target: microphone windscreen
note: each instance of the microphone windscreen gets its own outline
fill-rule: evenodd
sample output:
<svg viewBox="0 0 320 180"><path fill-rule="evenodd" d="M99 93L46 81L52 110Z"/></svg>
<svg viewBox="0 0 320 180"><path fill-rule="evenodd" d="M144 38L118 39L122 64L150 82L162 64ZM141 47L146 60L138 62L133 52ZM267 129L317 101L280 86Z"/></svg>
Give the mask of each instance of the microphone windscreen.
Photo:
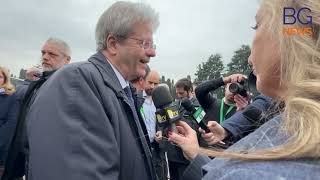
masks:
<svg viewBox="0 0 320 180"><path fill-rule="evenodd" d="M194 106L189 98L186 97L182 99L181 102L181 106L183 106L185 110L192 113L194 110L195 112L195 107Z"/></svg>
<svg viewBox="0 0 320 180"><path fill-rule="evenodd" d="M170 93L170 90L167 84L160 84L153 90L152 95L152 99L154 104L157 109L159 108L163 108L163 107L168 105L173 102L173 99Z"/></svg>
<svg viewBox="0 0 320 180"><path fill-rule="evenodd" d="M253 71L249 74L248 79L247 83L248 81L248 86L250 90L250 91L255 90L256 90L256 83L257 79L253 72Z"/></svg>

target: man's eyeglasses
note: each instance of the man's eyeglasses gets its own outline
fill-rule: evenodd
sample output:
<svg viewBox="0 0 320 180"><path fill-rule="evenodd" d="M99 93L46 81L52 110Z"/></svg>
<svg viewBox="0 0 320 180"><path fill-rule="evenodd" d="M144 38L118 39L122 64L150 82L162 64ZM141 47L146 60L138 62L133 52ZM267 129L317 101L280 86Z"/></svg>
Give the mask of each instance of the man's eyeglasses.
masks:
<svg viewBox="0 0 320 180"><path fill-rule="evenodd" d="M156 45L151 41L147 40L144 40L136 38L129 37L128 39L130 39L134 40L139 41L139 44L141 48L147 49L151 48L155 50L156 49Z"/></svg>

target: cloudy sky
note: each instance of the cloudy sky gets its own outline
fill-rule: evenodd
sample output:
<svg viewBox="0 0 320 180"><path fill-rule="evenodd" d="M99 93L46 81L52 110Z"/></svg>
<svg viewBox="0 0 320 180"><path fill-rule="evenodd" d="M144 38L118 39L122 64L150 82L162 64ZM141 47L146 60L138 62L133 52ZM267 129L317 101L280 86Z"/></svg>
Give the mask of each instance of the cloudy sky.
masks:
<svg viewBox="0 0 320 180"><path fill-rule="evenodd" d="M157 56L151 60L150 67L156 69L163 75L167 77L177 79L185 77L189 74L193 77L196 70L197 65L204 61L206 61L211 54L218 53L222 54L223 60L225 64L229 62L235 50L239 48L242 44L246 44L250 45L253 38L254 32L250 27L255 25L254 17L258 8L258 0L134 0L150 4L159 13L160 19L160 27L154 36L154 40L157 45ZM0 13L1 20L0 23L0 65L9 68L13 74L18 75L20 69L30 67L40 62L40 50L45 40L49 37L57 37L63 39L70 44L72 51L72 62L81 61L86 60L89 56L95 52L95 46L94 31L97 20L104 10L108 8L116 0L5 0L1 0Z"/></svg>

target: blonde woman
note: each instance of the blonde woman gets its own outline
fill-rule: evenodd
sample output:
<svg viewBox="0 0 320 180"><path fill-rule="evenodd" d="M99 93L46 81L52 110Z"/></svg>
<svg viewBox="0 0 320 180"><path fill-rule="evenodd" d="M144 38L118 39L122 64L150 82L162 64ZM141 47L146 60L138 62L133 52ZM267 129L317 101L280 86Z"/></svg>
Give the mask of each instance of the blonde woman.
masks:
<svg viewBox="0 0 320 180"><path fill-rule="evenodd" d="M256 18L257 23L255 36L249 61L252 65L257 78L257 87L260 92L273 98L285 102L284 112L270 120L254 132L234 145L229 150L222 152L215 150L203 150L199 148L195 132L183 122L179 123L178 129L179 133L170 133L170 139L182 148L186 157L193 161L184 174L185 179L232 179L260 179L320 179L320 34L320 0L262 0L261 6L257 13ZM300 22L308 22L312 16L312 25L313 33L304 35L298 34L289 35L285 34L284 29L289 27L309 28L309 25L299 24L298 18L295 25L283 25L283 13L285 7L294 8L299 17ZM211 161L204 155L218 157Z"/></svg>
<svg viewBox="0 0 320 180"><path fill-rule="evenodd" d="M11 84L10 77L8 70L2 67L0 67L0 177L1 177L5 160L8 152L8 147L11 139L14 132L17 121L17 117L19 106L18 102L15 95L14 96L15 89L13 85Z"/></svg>

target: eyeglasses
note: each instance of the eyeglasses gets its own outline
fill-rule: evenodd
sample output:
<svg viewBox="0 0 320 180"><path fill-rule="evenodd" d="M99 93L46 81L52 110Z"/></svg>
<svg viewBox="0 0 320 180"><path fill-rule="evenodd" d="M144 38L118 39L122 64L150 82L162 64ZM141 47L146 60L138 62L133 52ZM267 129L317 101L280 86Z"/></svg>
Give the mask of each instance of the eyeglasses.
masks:
<svg viewBox="0 0 320 180"><path fill-rule="evenodd" d="M155 50L156 48L156 46L152 41L139 39L130 37L127 39L130 39L135 40L140 42L139 44L141 48L144 48L145 50L151 48Z"/></svg>

